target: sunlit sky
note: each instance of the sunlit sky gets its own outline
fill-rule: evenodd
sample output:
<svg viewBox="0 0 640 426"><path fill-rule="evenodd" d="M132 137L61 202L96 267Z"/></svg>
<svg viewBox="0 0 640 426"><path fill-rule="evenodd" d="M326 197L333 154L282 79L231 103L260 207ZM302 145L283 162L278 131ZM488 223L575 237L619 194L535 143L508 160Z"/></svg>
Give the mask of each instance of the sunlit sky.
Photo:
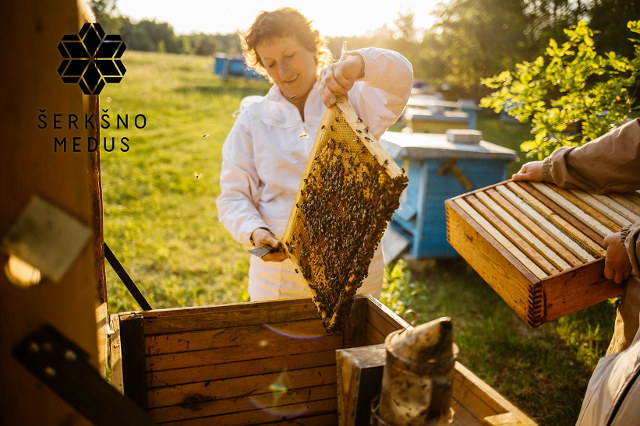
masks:
<svg viewBox="0 0 640 426"><path fill-rule="evenodd" d="M117 0L117 10L123 15L128 16L134 20L149 19L171 23L176 34L205 33L228 33L246 29L260 12L286 6L295 7L312 20L316 28L323 34L329 36L340 36L360 35L385 25L395 29L393 22L398 16L399 11L413 11L416 17L415 24L417 29L430 27L435 19L430 13L443 0L401 0L397 1L347 0L280 1L276 0L171 0Z"/></svg>

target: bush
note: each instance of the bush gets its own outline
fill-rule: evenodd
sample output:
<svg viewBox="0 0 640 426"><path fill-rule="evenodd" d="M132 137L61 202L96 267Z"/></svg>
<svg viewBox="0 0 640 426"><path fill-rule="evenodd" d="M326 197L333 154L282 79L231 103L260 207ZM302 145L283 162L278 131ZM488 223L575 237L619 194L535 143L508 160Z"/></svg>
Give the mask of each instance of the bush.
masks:
<svg viewBox="0 0 640 426"><path fill-rule="evenodd" d="M521 149L528 157L542 159L561 146L574 146L581 145L602 135L620 124L637 110L634 105L640 80L640 40L630 39L634 44L635 58L629 59L612 51L600 56L596 51L593 40L593 33L583 20L575 26L565 30L569 40L560 45L552 38L544 56L539 56L532 62L517 63L515 70L503 72L496 76L485 79L481 83L496 91L481 99L481 106L493 108L497 112L504 111L523 122L531 122L534 139L522 142ZM640 33L640 21L630 21L627 25L632 32Z"/></svg>

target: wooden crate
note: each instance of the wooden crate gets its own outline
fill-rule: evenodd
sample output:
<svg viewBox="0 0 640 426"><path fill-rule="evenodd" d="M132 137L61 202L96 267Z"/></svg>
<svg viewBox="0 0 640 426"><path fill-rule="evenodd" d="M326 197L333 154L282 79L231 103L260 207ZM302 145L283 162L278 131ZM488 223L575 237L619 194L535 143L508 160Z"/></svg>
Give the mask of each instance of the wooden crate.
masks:
<svg viewBox="0 0 640 426"><path fill-rule="evenodd" d="M111 326L114 332L111 343L112 379L114 386L143 406L158 423L173 425L208 425L274 423L284 423L333 425L338 423L337 402L336 349L382 343L388 333L409 325L371 296L357 296L352 311L351 320L343 334L326 335L311 299L300 299L124 313L111 315ZM454 389L457 424L480 425L484 420L506 415L525 424L534 424L523 413L457 362Z"/></svg>
<svg viewBox="0 0 640 426"><path fill-rule="evenodd" d="M550 184L507 181L458 196L446 201L448 241L460 254L524 321L534 327L602 301L621 293L623 288L603 276L605 251L602 246L604 236L617 232L626 224L640 220L640 197L637 193L602 195L590 194L580 190L565 190Z"/></svg>

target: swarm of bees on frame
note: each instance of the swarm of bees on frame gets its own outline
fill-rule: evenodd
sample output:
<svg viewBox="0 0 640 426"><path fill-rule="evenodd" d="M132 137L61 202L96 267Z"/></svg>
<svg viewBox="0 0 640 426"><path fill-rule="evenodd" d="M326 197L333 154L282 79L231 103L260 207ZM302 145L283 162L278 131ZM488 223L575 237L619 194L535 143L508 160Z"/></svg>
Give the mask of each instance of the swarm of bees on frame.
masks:
<svg viewBox="0 0 640 426"><path fill-rule="evenodd" d="M318 133L311 158L301 184L283 241L285 249L312 291L313 299L325 329L329 332L339 332L343 330L349 316L355 293L367 276L370 263L394 211L398 208L401 194L409 182L404 172L390 173L389 168L398 166L385 154L385 159L376 157L372 145L377 143L359 116L350 126L341 110L335 107L324 118Z"/></svg>

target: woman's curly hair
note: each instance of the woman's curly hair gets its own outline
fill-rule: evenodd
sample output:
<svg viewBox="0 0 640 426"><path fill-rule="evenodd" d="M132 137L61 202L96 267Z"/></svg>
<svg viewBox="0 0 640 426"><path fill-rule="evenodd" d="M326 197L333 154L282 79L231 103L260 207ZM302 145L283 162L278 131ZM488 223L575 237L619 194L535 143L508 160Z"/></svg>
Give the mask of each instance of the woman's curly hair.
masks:
<svg viewBox="0 0 640 426"><path fill-rule="evenodd" d="M328 48L326 39L320 36L319 32L311 26L311 21L294 8L285 7L269 12L263 12L259 14L254 22L248 30L240 34L241 43L244 57L249 65L262 75L269 78L261 59L256 50L258 44L276 37L295 37L305 49L313 53L318 70L332 63L333 59L331 52Z"/></svg>

